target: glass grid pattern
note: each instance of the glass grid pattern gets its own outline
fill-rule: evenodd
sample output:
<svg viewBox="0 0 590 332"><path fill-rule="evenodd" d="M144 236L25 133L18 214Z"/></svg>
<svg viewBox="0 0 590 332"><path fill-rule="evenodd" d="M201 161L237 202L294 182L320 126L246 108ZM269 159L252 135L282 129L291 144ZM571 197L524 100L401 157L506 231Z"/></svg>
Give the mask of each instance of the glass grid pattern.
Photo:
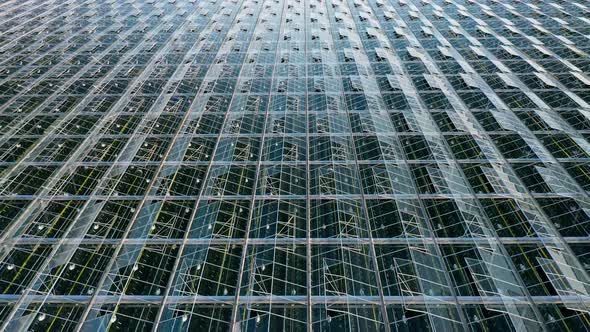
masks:
<svg viewBox="0 0 590 332"><path fill-rule="evenodd" d="M0 4L0 330L7 331L532 331L590 331L590 3L582 0L69 0L6 0Z"/></svg>

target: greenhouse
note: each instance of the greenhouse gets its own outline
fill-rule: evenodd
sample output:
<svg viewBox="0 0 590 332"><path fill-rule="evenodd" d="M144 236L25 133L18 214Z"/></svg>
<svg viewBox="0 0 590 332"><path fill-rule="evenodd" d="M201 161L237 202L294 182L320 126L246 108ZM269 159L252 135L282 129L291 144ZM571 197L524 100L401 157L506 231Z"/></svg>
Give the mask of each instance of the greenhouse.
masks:
<svg viewBox="0 0 590 332"><path fill-rule="evenodd" d="M0 331L114 331L137 332L239 331L530 332L590 332L590 1L580 0L7 0L0 2Z"/></svg>

